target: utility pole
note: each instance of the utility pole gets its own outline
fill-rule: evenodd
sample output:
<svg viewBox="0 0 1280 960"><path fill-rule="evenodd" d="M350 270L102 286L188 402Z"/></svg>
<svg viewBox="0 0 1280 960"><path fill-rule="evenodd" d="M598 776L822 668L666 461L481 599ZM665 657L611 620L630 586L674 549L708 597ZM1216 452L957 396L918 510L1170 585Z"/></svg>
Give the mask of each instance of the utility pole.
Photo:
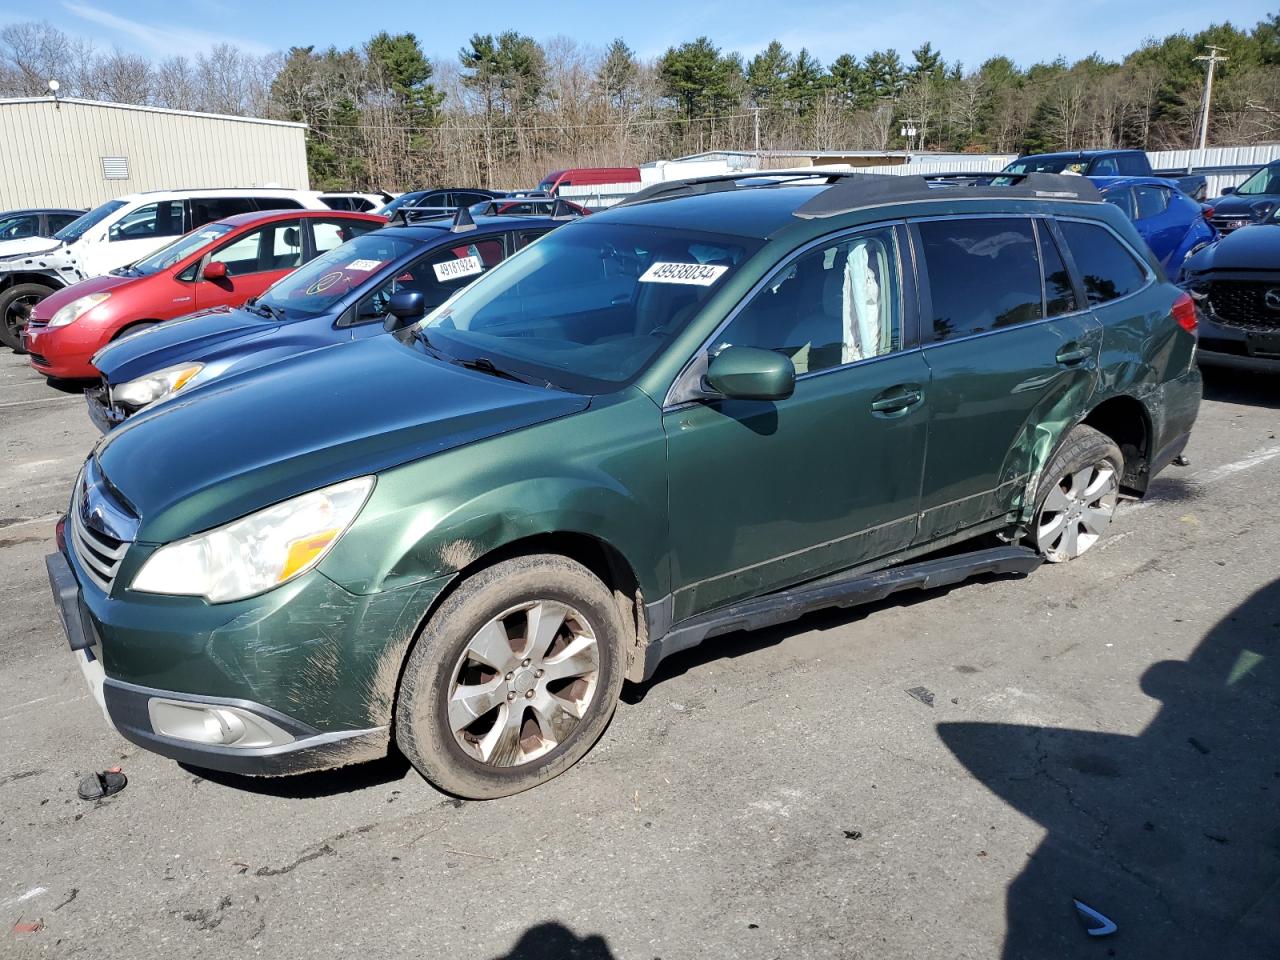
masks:
<svg viewBox="0 0 1280 960"><path fill-rule="evenodd" d="M754 149L757 169L759 169L761 160L760 153L760 107L753 107L754 135Z"/></svg>
<svg viewBox="0 0 1280 960"><path fill-rule="evenodd" d="M1200 150L1205 150L1207 142L1207 136L1210 118L1210 110L1215 68L1217 63L1228 61L1228 57L1220 56L1220 47L1207 45L1208 54L1195 57L1195 61L1208 63L1206 78L1203 109L1200 127L1199 146Z"/></svg>

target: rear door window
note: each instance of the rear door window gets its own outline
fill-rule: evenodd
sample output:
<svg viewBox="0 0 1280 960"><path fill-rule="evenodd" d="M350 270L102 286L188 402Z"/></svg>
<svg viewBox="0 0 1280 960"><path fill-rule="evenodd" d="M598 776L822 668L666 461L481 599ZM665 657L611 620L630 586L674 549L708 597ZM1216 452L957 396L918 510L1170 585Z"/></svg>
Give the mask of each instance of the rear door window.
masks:
<svg viewBox="0 0 1280 960"><path fill-rule="evenodd" d="M369 222L350 219L325 219L317 218L307 220L312 231L315 254L321 254L333 249L353 238L379 228L382 224L375 222Z"/></svg>
<svg viewBox="0 0 1280 960"><path fill-rule="evenodd" d="M301 265L301 238L299 221L294 220L275 223L242 236L216 251L210 257L211 262L226 263L228 276L241 276L254 273L291 269Z"/></svg>
<svg viewBox="0 0 1280 960"><path fill-rule="evenodd" d="M1058 225L1081 277L1090 305L1098 305L1133 293L1145 286L1148 279L1148 271L1110 231L1101 225L1071 220L1059 220Z"/></svg>
<svg viewBox="0 0 1280 960"><path fill-rule="evenodd" d="M1030 218L959 218L916 223L927 271L932 313L931 320L934 340L951 340L1043 318L1041 275L1037 244Z"/></svg>
<svg viewBox="0 0 1280 960"><path fill-rule="evenodd" d="M55 233L76 220L79 215L75 214L48 214L48 220L49 230L50 234Z"/></svg>
<svg viewBox="0 0 1280 960"><path fill-rule="evenodd" d="M304 209L303 204L293 197L270 196L268 197L256 197L249 200L253 205L250 209L267 210Z"/></svg>
<svg viewBox="0 0 1280 960"><path fill-rule="evenodd" d="M121 241L172 236L179 236L185 233L183 202L176 200L145 204L125 215L110 228L109 241Z"/></svg>
<svg viewBox="0 0 1280 960"><path fill-rule="evenodd" d="M1129 219L1134 219L1133 192L1129 187L1109 190L1103 196L1104 201L1120 208Z"/></svg>
<svg viewBox="0 0 1280 960"><path fill-rule="evenodd" d="M1120 174L1138 176L1149 175L1149 165L1143 162L1143 157L1133 154L1124 154L1117 157L1117 163Z"/></svg>
<svg viewBox="0 0 1280 960"><path fill-rule="evenodd" d="M251 199L239 197L200 197L190 199L193 228L231 216L255 211L256 207Z"/></svg>
<svg viewBox="0 0 1280 960"><path fill-rule="evenodd" d="M1168 206L1169 194L1164 188L1150 185L1140 185L1133 188L1135 204L1134 220L1143 220L1159 216L1165 212Z"/></svg>

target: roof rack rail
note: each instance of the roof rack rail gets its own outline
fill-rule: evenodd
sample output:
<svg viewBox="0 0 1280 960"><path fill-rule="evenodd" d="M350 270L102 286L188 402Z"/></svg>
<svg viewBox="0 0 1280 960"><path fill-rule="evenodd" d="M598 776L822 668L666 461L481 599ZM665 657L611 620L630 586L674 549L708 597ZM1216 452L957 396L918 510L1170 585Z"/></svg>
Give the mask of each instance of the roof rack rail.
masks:
<svg viewBox="0 0 1280 960"><path fill-rule="evenodd" d="M833 216L867 206L929 198L939 199L939 191L974 199L983 197L1099 201L1101 197L1093 183L1084 177L1039 173L968 172L928 174L869 174L856 171L798 170L767 170L673 181L655 185L630 196L616 206L620 206L743 189L773 187L810 180L824 180L828 188L815 195L795 210L794 215L805 220Z"/></svg>

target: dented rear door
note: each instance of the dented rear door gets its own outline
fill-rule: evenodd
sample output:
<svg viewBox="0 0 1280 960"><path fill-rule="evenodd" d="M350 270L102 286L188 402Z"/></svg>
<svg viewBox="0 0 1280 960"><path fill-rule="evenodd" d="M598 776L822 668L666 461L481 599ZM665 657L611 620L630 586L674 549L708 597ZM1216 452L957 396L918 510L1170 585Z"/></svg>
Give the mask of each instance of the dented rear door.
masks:
<svg viewBox="0 0 1280 960"><path fill-rule="evenodd" d="M1038 467L1056 445L1065 426L1080 416L1096 383L1102 339L1101 328L1072 280L1050 232L1032 218L1000 215L933 219L912 224L919 257L924 337L932 337L923 350L933 381L918 542L924 543L1006 516L1014 520Z"/></svg>

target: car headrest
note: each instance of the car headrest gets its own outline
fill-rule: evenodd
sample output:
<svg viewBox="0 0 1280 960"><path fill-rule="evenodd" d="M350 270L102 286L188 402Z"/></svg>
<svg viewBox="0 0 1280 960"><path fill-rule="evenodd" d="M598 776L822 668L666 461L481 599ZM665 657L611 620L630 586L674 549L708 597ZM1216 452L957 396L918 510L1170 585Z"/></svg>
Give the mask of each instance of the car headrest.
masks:
<svg viewBox="0 0 1280 960"><path fill-rule="evenodd" d="M287 246L294 247L300 246L300 232L298 227L289 227L285 229L283 236L284 242Z"/></svg>

